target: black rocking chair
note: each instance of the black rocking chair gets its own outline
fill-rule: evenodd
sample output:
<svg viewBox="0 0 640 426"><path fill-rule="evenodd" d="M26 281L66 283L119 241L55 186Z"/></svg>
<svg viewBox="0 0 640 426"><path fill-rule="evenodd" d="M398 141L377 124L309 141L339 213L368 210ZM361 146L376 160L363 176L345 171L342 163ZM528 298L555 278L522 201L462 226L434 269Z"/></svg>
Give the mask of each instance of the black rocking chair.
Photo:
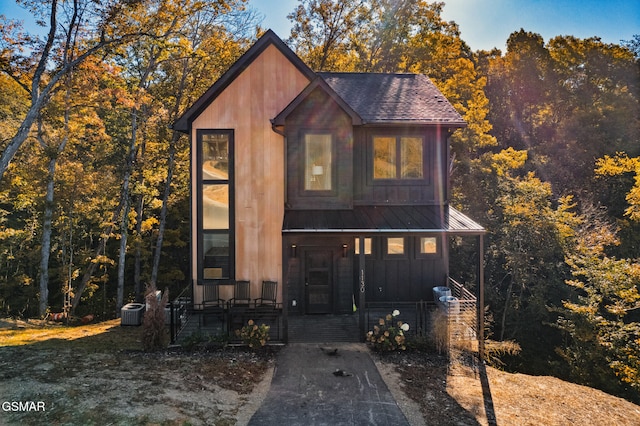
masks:
<svg viewBox="0 0 640 426"><path fill-rule="evenodd" d="M277 294L277 282L275 281L264 280L262 283L261 297L256 299L254 303L256 308L261 307L270 307L275 308L276 304Z"/></svg>
<svg viewBox="0 0 640 426"><path fill-rule="evenodd" d="M228 301L228 305L230 309L236 307L250 307L251 303L250 290L250 281L246 280L240 280L235 282L234 289L234 296Z"/></svg>
<svg viewBox="0 0 640 426"><path fill-rule="evenodd" d="M225 310L226 302L219 297L219 285L215 284L204 284L203 287L202 315L203 325L207 326L208 319L212 318L213 319L224 327L225 317Z"/></svg>

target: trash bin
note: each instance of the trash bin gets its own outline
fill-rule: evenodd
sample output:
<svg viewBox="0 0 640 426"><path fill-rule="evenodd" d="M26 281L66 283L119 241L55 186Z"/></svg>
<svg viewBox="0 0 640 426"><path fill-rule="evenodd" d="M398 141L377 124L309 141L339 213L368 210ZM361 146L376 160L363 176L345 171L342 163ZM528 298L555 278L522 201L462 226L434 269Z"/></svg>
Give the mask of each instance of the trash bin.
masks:
<svg viewBox="0 0 640 426"><path fill-rule="evenodd" d="M141 303L129 303L121 308L121 326L128 325L138 326L142 324L143 315L145 310L145 305Z"/></svg>
<svg viewBox="0 0 640 426"><path fill-rule="evenodd" d="M441 296L439 300L441 304L444 308L446 315L450 316L451 315L458 315L460 311L459 301L456 297L450 296Z"/></svg>
<svg viewBox="0 0 640 426"><path fill-rule="evenodd" d="M449 287L443 286L435 286L437 287L433 287L433 291L434 301L439 302L440 302L440 298L444 296L451 296L451 290Z"/></svg>

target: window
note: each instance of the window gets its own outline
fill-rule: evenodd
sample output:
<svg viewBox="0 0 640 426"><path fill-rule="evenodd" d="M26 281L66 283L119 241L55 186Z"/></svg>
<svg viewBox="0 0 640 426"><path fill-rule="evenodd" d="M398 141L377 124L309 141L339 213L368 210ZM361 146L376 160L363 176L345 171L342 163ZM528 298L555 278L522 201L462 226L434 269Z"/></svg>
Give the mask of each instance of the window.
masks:
<svg viewBox="0 0 640 426"><path fill-rule="evenodd" d="M405 255L405 241L403 237L388 237L387 240L387 248L386 255Z"/></svg>
<svg viewBox="0 0 640 426"><path fill-rule="evenodd" d="M304 172L305 176L304 185L304 189L308 191L332 191L332 138L331 134L313 134L309 133L304 135Z"/></svg>
<svg viewBox="0 0 640 426"><path fill-rule="evenodd" d="M372 238L364 238L364 254L367 255L371 255L372 253ZM355 248L355 254L358 255L360 254L360 238L355 238L354 246Z"/></svg>
<svg viewBox="0 0 640 426"><path fill-rule="evenodd" d="M424 171L423 138L412 136L373 136L373 179L422 179L424 176Z"/></svg>
<svg viewBox="0 0 640 426"><path fill-rule="evenodd" d="M437 238L435 237L421 237L420 240L420 254L435 254L438 252L437 245Z"/></svg>
<svg viewBox="0 0 640 426"><path fill-rule="evenodd" d="M198 277L203 280L232 279L234 275L233 227L233 132L229 130L198 130L197 134L198 144L199 164L198 212L199 220L198 230L199 270Z"/></svg>

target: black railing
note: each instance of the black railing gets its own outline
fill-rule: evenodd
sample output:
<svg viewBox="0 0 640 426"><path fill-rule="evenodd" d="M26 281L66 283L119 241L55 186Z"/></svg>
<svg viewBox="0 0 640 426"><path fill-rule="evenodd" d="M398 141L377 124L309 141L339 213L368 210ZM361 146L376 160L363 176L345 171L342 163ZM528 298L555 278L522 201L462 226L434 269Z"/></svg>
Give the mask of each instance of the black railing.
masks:
<svg viewBox="0 0 640 426"><path fill-rule="evenodd" d="M170 303L166 320L170 333L172 344L178 343L181 338L194 333L223 339L232 342L239 342L240 338L236 335L235 331L240 329L251 320L258 325L269 325L269 336L271 342L284 342L284 335L282 309L282 304L262 305L252 303L248 305L239 306L229 305L222 302L215 305L210 304L194 303L193 292L193 285L188 285L175 300Z"/></svg>
<svg viewBox="0 0 640 426"><path fill-rule="evenodd" d="M192 286L189 285L183 289L176 299L170 302L168 308L168 312L165 316L165 321L169 327L170 338L171 344L175 344L178 336L187 323L193 306L192 290Z"/></svg>

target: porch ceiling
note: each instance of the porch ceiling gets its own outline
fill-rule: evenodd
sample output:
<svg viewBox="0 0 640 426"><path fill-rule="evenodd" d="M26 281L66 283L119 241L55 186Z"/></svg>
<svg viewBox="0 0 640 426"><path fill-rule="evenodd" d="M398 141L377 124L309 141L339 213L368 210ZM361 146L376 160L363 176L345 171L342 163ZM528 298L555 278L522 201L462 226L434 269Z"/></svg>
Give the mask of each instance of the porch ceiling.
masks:
<svg viewBox="0 0 640 426"><path fill-rule="evenodd" d="M387 233L422 233L445 232L452 234L471 235L480 235L486 232L484 228L467 216L452 207L432 206L359 206L349 210L292 210L286 211L283 223L283 233L345 233L364 234Z"/></svg>

